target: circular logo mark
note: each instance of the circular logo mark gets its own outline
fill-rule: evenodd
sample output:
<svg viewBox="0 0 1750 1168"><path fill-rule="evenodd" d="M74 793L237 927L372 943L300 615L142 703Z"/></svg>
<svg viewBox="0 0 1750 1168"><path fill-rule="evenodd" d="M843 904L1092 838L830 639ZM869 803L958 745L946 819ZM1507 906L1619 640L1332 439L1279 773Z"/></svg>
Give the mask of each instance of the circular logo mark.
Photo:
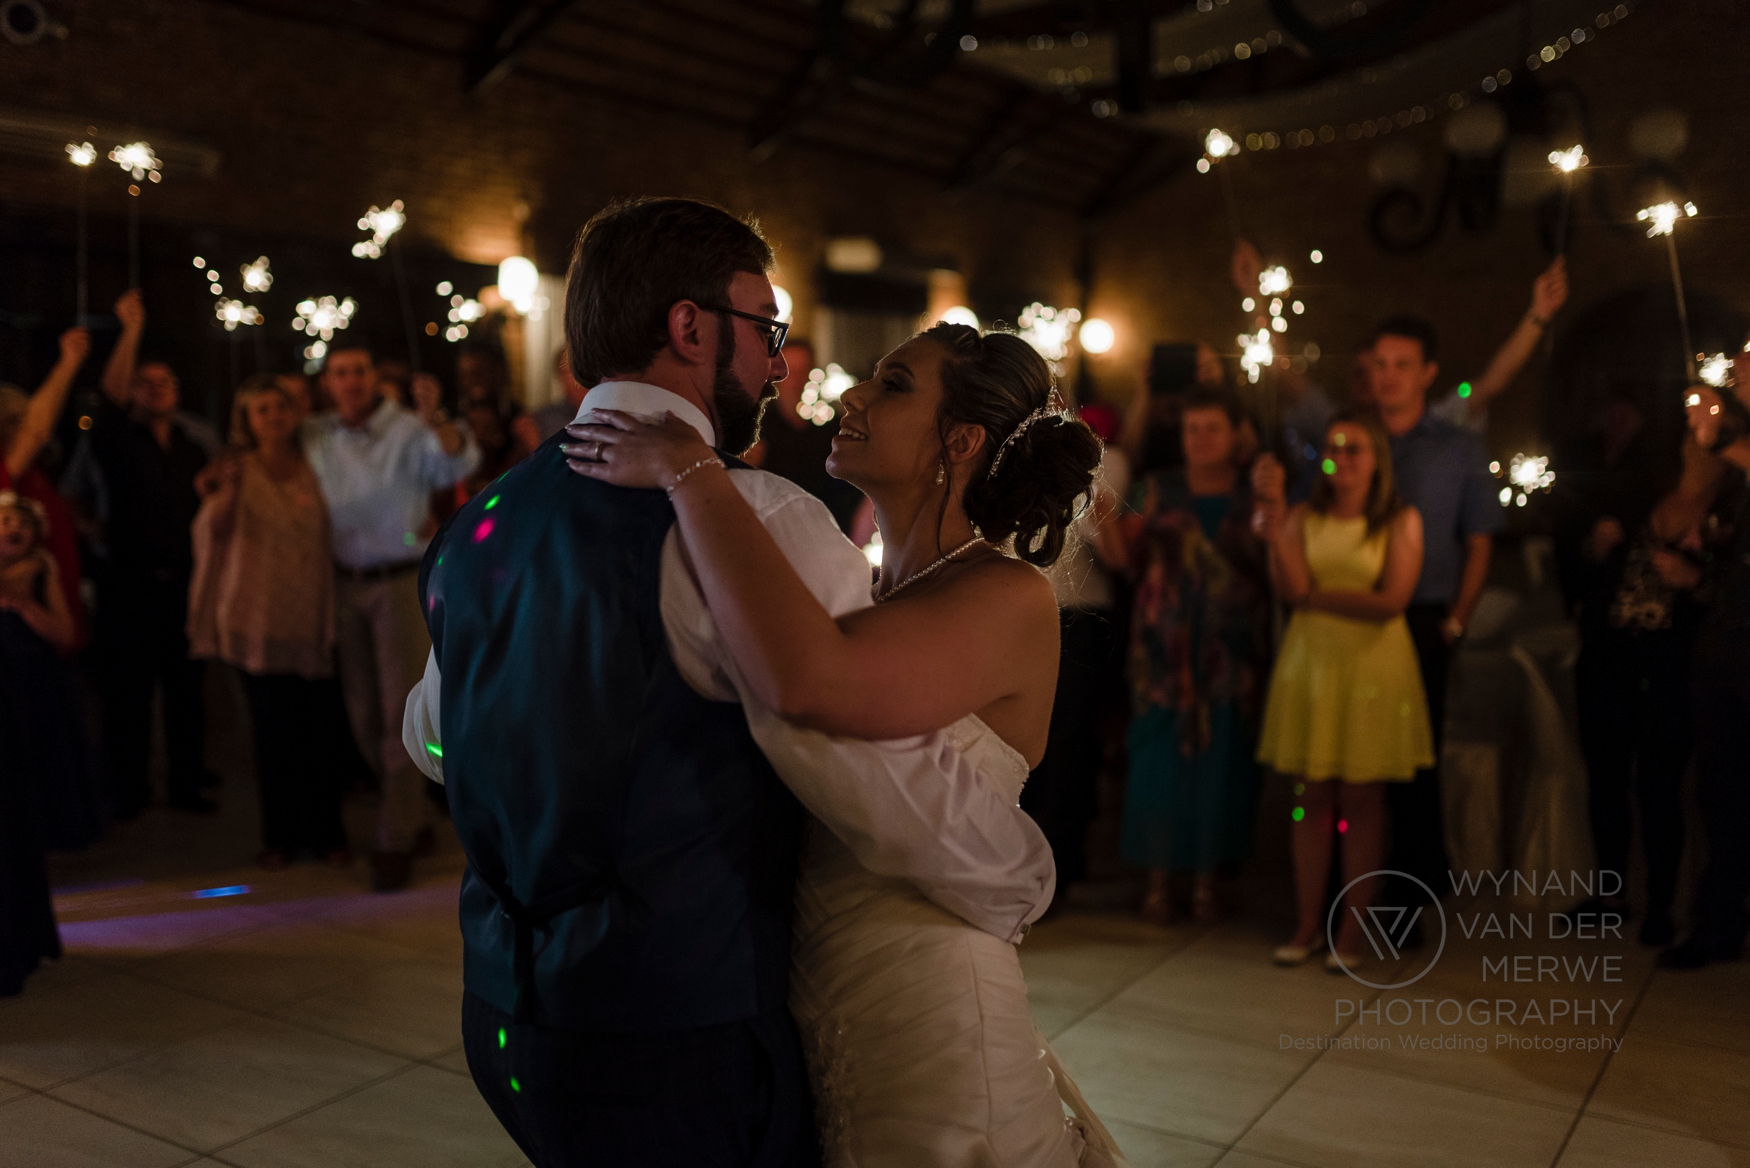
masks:
<svg viewBox="0 0 1750 1168"><path fill-rule="evenodd" d="M1438 962L1447 939L1447 924L1439 898L1423 881L1407 873L1395 870L1376 870L1355 878L1340 891L1327 914L1327 945L1349 978L1364 986L1385 990L1403 988L1420 980ZM1365 880L1398 875L1415 885L1426 900L1406 906L1349 906L1349 911L1358 924L1375 960L1382 964L1393 963L1401 958L1418 925L1425 921L1438 920L1439 942L1432 957L1413 975L1394 982L1375 982L1361 976L1345 962L1336 945L1338 912L1350 890Z"/></svg>

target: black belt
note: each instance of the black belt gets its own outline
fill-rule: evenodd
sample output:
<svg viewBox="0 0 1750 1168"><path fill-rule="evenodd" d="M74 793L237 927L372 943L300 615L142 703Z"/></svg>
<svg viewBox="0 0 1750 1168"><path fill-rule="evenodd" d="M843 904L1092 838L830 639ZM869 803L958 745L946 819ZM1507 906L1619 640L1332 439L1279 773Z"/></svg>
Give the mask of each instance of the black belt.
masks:
<svg viewBox="0 0 1750 1168"><path fill-rule="evenodd" d="M527 905L522 905L502 882L483 873L477 867L472 870L488 887L499 902L500 910L513 924L515 931L513 967L516 995L512 1013L516 1022L534 1022L533 942L535 930L544 930L554 917L603 896L611 885L611 878L599 875L539 898Z"/></svg>
<svg viewBox="0 0 1750 1168"><path fill-rule="evenodd" d="M421 566L421 560L414 560L401 563L369 568L352 568L336 563L335 570L342 579L360 583L384 581L409 573L418 571Z"/></svg>

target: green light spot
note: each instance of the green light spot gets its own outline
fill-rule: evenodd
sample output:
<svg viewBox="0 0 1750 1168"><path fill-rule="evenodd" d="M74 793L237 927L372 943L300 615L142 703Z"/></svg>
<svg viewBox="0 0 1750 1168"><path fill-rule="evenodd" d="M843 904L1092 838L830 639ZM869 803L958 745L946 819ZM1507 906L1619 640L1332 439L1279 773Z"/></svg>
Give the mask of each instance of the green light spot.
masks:
<svg viewBox="0 0 1750 1168"><path fill-rule="evenodd" d="M415 545L417 541L417 537L415 533L411 532L406 532L403 537L404 541L404 545L410 547Z"/></svg>
<svg viewBox="0 0 1750 1168"><path fill-rule="evenodd" d="M1333 475L1336 469L1336 465L1333 459L1327 458L1322 461L1321 468L1324 474Z"/></svg>
<svg viewBox="0 0 1750 1168"><path fill-rule="evenodd" d="M441 567L445 556L441 555L437 558L436 565Z"/></svg>
<svg viewBox="0 0 1750 1168"><path fill-rule="evenodd" d="M1302 821L1305 816L1305 811L1303 807L1296 807L1292 809L1291 816L1292 820L1296 822Z"/></svg>
<svg viewBox="0 0 1750 1168"><path fill-rule="evenodd" d="M429 754L440 759L444 756L440 745L436 743L426 743L425 747Z"/></svg>
<svg viewBox="0 0 1750 1168"><path fill-rule="evenodd" d="M520 1093L521 1087L519 1082L514 1076L510 1080L510 1086L514 1093L515 1092Z"/></svg>
<svg viewBox="0 0 1750 1168"><path fill-rule="evenodd" d="M494 495L485 504L485 510L491 510L499 503L501 496L499 495Z"/></svg>
<svg viewBox="0 0 1750 1168"><path fill-rule="evenodd" d="M507 1038L505 1029L501 1028L498 1031L498 1044L500 1049L503 1049L506 1045Z"/></svg>
<svg viewBox="0 0 1750 1168"><path fill-rule="evenodd" d="M1303 795L1305 790L1305 783L1295 783L1293 789L1293 794L1297 796Z"/></svg>
<svg viewBox="0 0 1750 1168"><path fill-rule="evenodd" d="M1468 399L1472 393L1472 385L1468 382L1461 382L1457 388L1457 396L1462 399Z"/></svg>

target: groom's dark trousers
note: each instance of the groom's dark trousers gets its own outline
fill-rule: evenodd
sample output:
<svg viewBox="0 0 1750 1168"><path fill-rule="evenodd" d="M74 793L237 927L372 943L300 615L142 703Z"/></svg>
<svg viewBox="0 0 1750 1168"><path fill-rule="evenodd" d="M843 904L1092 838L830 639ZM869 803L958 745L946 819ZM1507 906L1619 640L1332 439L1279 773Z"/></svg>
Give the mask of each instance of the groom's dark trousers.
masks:
<svg viewBox="0 0 1750 1168"><path fill-rule="evenodd" d="M792 898L802 814L751 738L739 705L707 701L685 683L669 654L659 606L662 546L674 516L662 492L618 489L570 474L556 447L562 433L474 498L434 541L421 570L420 591L441 676L442 769L454 823L468 858L459 907L464 946L464 1034L470 1071L495 1114L537 1168L680 1166L691 1168L807 1168L820 1162L808 1084L787 1001Z"/></svg>

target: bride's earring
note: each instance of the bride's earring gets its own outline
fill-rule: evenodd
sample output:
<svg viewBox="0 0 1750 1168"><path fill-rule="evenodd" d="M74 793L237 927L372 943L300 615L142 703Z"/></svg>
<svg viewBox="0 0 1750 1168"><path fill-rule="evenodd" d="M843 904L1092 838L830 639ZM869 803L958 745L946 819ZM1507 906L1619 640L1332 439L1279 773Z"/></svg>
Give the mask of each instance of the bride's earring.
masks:
<svg viewBox="0 0 1750 1168"><path fill-rule="evenodd" d="M938 485L944 484L945 479L945 465L939 462L934 482Z"/></svg>

